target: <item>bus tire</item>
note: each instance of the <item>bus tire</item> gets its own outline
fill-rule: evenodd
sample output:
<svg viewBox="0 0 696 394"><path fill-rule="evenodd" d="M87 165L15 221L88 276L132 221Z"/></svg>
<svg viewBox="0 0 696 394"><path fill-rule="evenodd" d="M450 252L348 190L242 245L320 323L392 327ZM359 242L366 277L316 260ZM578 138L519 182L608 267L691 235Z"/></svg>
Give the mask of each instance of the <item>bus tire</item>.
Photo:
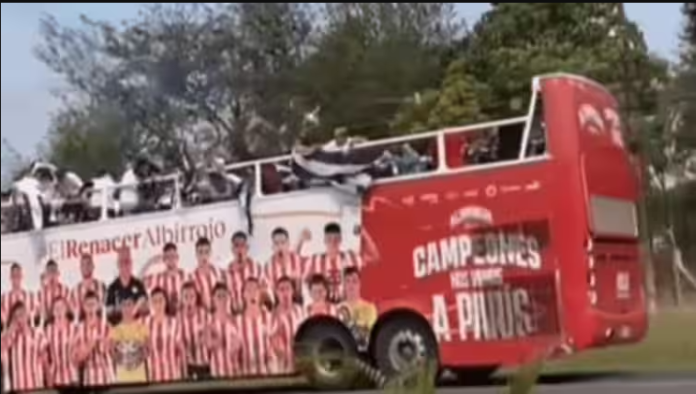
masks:
<svg viewBox="0 0 696 394"><path fill-rule="evenodd" d="M354 361L358 359L358 350L356 341L347 328L340 322L334 319L327 318L308 322L300 328L296 338L295 353L298 363L297 367L307 378L312 386L321 390L351 390L358 380L359 371ZM331 361L322 359L328 352Z"/></svg>
<svg viewBox="0 0 696 394"><path fill-rule="evenodd" d="M419 368L434 368L433 379L437 378L439 366L439 354L438 343L430 326L426 320L416 316L399 316L381 324L375 338L373 356L377 366L389 379L408 373L412 373Z"/></svg>

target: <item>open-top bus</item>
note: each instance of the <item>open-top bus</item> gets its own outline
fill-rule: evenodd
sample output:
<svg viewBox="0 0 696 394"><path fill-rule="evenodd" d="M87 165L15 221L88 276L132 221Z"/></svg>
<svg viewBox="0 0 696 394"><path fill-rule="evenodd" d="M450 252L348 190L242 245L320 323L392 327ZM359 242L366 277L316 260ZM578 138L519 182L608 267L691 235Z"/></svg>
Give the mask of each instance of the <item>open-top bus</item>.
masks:
<svg viewBox="0 0 696 394"><path fill-rule="evenodd" d="M210 299L216 283L200 285L195 269L203 264L213 280L241 299L241 308L228 310L231 330L205 331L189 337L179 328L161 339L150 331L148 350L154 352L165 343L180 342L186 346L172 346L170 362L181 369L168 375L145 374L141 384L158 384L205 379L227 380L293 375L293 359L328 349L358 357L388 375L410 369L416 362L436 361L440 367L464 372L491 372L500 367L518 365L543 355L559 356L589 349L638 342L646 335L647 317L636 210L640 187L626 147L616 101L602 85L579 76L558 74L534 78L529 113L524 117L370 142L355 148L408 149L428 158L429 165L398 170L376 180L363 195L351 194L329 186L284 190L268 187L268 168L290 161L288 156L232 165L228 171L255 176L252 201L230 201L192 207L175 206L167 211L111 218L104 211L103 220L2 236L3 327L12 327L12 301L22 301L37 319L32 336L47 329L47 275L71 289L92 278L88 262L94 262L93 277L108 285L117 283L124 258L144 280L148 292L154 291L151 279L186 272L186 277L167 293L171 304L181 301L181 287L190 278L199 298ZM3 366L10 388L35 390L47 387L49 380L21 379L19 352L5 329L3 336ZM347 387L353 382L352 368L310 362L313 382L322 387ZM69 384L89 385L79 378L98 354L113 365L119 348L94 346L66 368L81 372ZM193 347L209 355L201 362L212 364L221 351L233 365L199 374L191 373ZM484 160L475 160L467 153L478 144L495 153ZM260 313L247 313L247 306L267 292ZM84 295L78 291L68 306L79 316ZM94 385L114 386L122 382L115 372ZM183 306L171 308L171 324L181 324ZM289 299L278 290L284 279L293 285ZM84 350L85 337L75 334L72 343ZM150 356L139 360L151 371L156 368ZM57 263L58 272L45 273L48 260ZM247 286L255 280L261 284L255 296ZM179 256L160 258L174 245ZM221 338L240 346L216 348L220 343ZM202 303L200 312L207 315L212 304ZM210 240L208 257L200 247Z"/></svg>

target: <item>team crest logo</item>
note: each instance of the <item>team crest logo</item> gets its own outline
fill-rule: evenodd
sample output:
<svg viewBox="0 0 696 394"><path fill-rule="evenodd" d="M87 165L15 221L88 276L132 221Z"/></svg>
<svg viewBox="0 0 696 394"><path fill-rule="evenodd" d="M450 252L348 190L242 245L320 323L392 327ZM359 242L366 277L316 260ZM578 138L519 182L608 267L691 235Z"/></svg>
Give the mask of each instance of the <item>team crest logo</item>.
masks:
<svg viewBox="0 0 696 394"><path fill-rule="evenodd" d="M478 206L468 206L458 210L450 217L450 227L453 229L460 227L471 228L483 227L492 225L494 222L493 214L489 209Z"/></svg>
<svg viewBox="0 0 696 394"><path fill-rule="evenodd" d="M581 129L595 135L603 133L606 129L604 119L600 111L592 105L588 104L584 104L580 106L578 112L578 116L580 124Z"/></svg>

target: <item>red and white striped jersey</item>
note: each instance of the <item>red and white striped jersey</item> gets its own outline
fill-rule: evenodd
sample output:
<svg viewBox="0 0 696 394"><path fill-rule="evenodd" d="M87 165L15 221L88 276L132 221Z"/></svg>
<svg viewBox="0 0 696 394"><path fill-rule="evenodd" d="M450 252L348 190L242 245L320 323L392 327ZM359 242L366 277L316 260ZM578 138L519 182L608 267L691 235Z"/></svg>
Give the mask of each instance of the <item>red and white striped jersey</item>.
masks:
<svg viewBox="0 0 696 394"><path fill-rule="evenodd" d="M241 367L243 375L256 377L268 375L273 372L273 366L277 362L271 343L271 336L276 330L272 313L264 311L259 316L249 316L245 314L236 317L236 325L242 342L241 357Z"/></svg>
<svg viewBox="0 0 696 394"><path fill-rule="evenodd" d="M305 311L305 317L308 318L322 316L338 317L338 306L334 304L329 303L319 304L314 303L309 305L308 305Z"/></svg>
<svg viewBox="0 0 696 394"><path fill-rule="evenodd" d="M158 288L163 289L166 293L170 303L177 308L179 302L181 290L186 279L186 275L184 271L180 269L178 269L172 272L167 271L148 276L144 281L146 287L148 292L149 293Z"/></svg>
<svg viewBox="0 0 696 394"><path fill-rule="evenodd" d="M0 306L2 323L3 327L7 325L7 319L9 319L9 314L13 306L19 302L23 303L32 317L36 317L40 309L40 297L35 293L24 290L19 290L17 291L11 291L2 295L0 298Z"/></svg>
<svg viewBox="0 0 696 394"><path fill-rule="evenodd" d="M10 373L11 387L13 392L36 391L45 388L45 369L44 371L47 343L43 330L36 328L29 328L28 330L15 336L8 351L9 355Z"/></svg>
<svg viewBox="0 0 696 394"><path fill-rule="evenodd" d="M9 351L3 350L0 355L1 359L2 369L1 374L2 372L2 387L0 390L4 393L11 391L11 385L9 369Z"/></svg>
<svg viewBox="0 0 696 394"><path fill-rule="evenodd" d="M48 353L49 367L47 373L49 381L52 387L65 387L74 385L78 383L78 371L73 359L72 354L74 350L76 330L74 325L66 322L62 325L51 324L45 329L45 333L48 345Z"/></svg>
<svg viewBox="0 0 696 394"><path fill-rule="evenodd" d="M161 320L157 320L152 317L145 318L145 323L149 330L149 351L147 359L148 373L148 381L158 383L173 382L182 380L184 371L184 361L182 356L183 338L181 328L177 319L168 317Z"/></svg>
<svg viewBox="0 0 696 394"><path fill-rule="evenodd" d="M295 336L300 326L306 319L306 311L301 306L297 305L288 310L276 310L274 314L274 320L273 327L276 331L271 335L279 337L282 347L282 351L277 362L277 373L282 374L291 374L295 372L294 346Z"/></svg>
<svg viewBox="0 0 696 394"><path fill-rule="evenodd" d="M255 278L261 282L262 287L266 286L265 273L263 267L256 263L251 258L247 258L244 262L231 262L225 273L225 283L228 287L231 297L233 309L235 311L240 311L243 304L243 287L246 280L250 278Z"/></svg>
<svg viewBox="0 0 696 394"><path fill-rule="evenodd" d="M45 318L49 315L53 305L53 303L56 299L61 298L65 299L68 304L70 309L72 309L70 302L70 291L68 287L60 283L56 283L55 285L46 285L42 287L39 293L40 307L40 316Z"/></svg>
<svg viewBox="0 0 696 394"><path fill-rule="evenodd" d="M199 267L197 268L190 274L189 281L193 282L204 306L206 310L210 311L212 307L212 291L216 285L224 280L224 276L218 268L212 266L208 269L203 269Z"/></svg>
<svg viewBox="0 0 696 394"><path fill-rule="evenodd" d="M96 293L99 301L103 304L105 300L106 288L104 283L96 279L91 278L89 279L84 279L72 290L70 298L71 298L71 305L76 315L80 315L82 310L82 302L87 293L92 292Z"/></svg>
<svg viewBox="0 0 696 394"><path fill-rule="evenodd" d="M222 318L212 317L209 326L212 331L213 340L217 345L211 351L211 373L214 378L232 378L240 376L240 345L245 346L241 341L240 336L234 321L230 318Z"/></svg>
<svg viewBox="0 0 696 394"><path fill-rule="evenodd" d="M82 322L76 328L75 340L79 347L87 346L91 351L83 365L84 371L82 386L93 387L105 386L113 384L115 379L113 361L107 343L110 333L110 329L106 321L101 320L94 322Z"/></svg>
<svg viewBox="0 0 696 394"><path fill-rule="evenodd" d="M291 252L285 255L274 254L266 266L266 275L272 286L280 279L285 276L296 281L301 281L303 277L305 269L305 259L296 253L295 252Z"/></svg>
<svg viewBox="0 0 696 394"><path fill-rule="evenodd" d="M364 267L363 259L356 253L352 251L346 251L332 257L325 253L312 256L305 267L305 277L310 277L313 275L322 275L329 281L329 297L332 302L340 302L343 297L343 273L345 269L354 267L360 269Z"/></svg>
<svg viewBox="0 0 696 394"><path fill-rule="evenodd" d="M184 346L186 364L189 366L206 366L210 365L210 360L209 351L205 342L204 330L208 325L210 321L210 315L201 309L197 309L194 314L188 314L184 311L180 312L178 318L182 333L182 339Z"/></svg>

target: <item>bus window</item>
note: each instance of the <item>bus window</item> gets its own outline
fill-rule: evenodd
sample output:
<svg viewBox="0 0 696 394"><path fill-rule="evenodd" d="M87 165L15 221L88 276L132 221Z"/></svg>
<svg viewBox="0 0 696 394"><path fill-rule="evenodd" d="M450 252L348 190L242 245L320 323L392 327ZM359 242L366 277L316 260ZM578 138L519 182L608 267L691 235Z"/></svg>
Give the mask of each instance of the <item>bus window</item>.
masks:
<svg viewBox="0 0 696 394"><path fill-rule="evenodd" d="M547 137L544 107L544 103L541 95L538 95L535 104L529 132L529 138L525 152L525 157L534 157L544 155L547 149Z"/></svg>

